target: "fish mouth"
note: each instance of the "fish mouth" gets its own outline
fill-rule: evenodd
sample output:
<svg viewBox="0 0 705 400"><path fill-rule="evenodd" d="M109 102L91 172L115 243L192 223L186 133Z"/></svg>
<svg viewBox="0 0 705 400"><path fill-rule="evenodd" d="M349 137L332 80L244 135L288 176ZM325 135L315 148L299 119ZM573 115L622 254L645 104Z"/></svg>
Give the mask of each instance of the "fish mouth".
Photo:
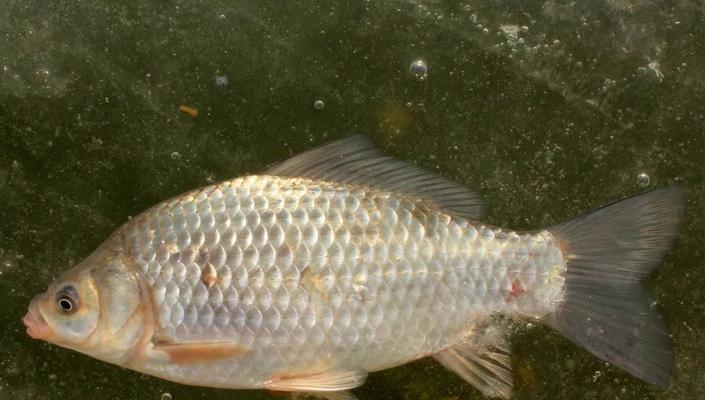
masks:
<svg viewBox="0 0 705 400"><path fill-rule="evenodd" d="M26 328L26 332L31 338L36 339L47 339L51 335L51 331L49 326L39 311L35 311L35 307L30 306L29 310L23 318L22 320Z"/></svg>

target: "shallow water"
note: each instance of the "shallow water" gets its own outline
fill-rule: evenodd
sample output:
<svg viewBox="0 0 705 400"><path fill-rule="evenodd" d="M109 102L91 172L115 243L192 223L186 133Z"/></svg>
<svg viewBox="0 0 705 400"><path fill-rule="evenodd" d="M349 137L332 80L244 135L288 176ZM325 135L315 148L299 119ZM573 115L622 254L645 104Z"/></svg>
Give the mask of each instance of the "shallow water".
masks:
<svg viewBox="0 0 705 400"><path fill-rule="evenodd" d="M689 399L705 397L705 228L705 101L705 5L698 2L597 1L593 2L439 1L336 2L222 1L137 2L5 0L0 6L0 293L4 293L0 315L0 399L62 399L67 398L160 399L167 392L175 399L267 399L268 393L191 388L148 377L27 338L20 320L30 299L59 274L87 255L127 218L164 199L200 185L251 172L322 143L359 132L370 136L389 152L480 190L490 203L489 223L523 230L546 226L607 202L653 187L675 184L688 188L688 209L681 239L660 270L646 281L670 324L675 344L677 370L671 388L664 390L641 382L587 354L546 327L519 325L514 335L515 399ZM372 375L366 385L354 392L362 399L481 399L483 395L431 360L424 360ZM197 117L178 110L182 105L199 111Z"/></svg>

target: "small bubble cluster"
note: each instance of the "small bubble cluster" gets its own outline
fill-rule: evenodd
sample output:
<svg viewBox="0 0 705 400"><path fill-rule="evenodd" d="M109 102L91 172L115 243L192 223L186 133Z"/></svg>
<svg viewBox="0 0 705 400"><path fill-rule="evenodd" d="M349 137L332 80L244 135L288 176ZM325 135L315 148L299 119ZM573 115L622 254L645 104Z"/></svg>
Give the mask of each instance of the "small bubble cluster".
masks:
<svg viewBox="0 0 705 400"><path fill-rule="evenodd" d="M42 68L35 70L33 78L34 78L35 82L39 83L40 84L45 85L49 83L51 75L50 71L47 69Z"/></svg>
<svg viewBox="0 0 705 400"><path fill-rule="evenodd" d="M592 381L593 383L597 381L602 376L602 372L598 370L599 371L595 371L592 377Z"/></svg>

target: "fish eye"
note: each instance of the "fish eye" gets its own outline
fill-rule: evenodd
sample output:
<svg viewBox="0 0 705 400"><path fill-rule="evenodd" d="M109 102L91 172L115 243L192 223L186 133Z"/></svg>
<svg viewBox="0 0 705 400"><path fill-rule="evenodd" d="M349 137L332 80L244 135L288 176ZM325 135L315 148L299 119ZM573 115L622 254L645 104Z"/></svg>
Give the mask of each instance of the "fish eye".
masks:
<svg viewBox="0 0 705 400"><path fill-rule="evenodd" d="M68 285L63 287L62 289L57 292L56 299L56 303L60 310L65 313L71 313L77 309L78 303L78 294L76 290L73 286Z"/></svg>

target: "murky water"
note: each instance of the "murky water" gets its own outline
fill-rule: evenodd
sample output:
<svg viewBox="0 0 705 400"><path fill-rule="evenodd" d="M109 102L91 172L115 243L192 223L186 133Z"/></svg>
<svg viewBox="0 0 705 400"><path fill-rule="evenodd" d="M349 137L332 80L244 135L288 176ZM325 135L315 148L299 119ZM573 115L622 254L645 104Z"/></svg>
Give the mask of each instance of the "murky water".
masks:
<svg viewBox="0 0 705 400"><path fill-rule="evenodd" d="M650 188L677 183L689 189L688 210L679 245L647 283L672 328L678 367L671 388L664 390L642 383L591 356L545 327L520 325L514 335L515 399L691 399L705 397L705 211L705 39L705 6L702 2L594 1L407 1L367 2L193 1L149 2L5 0L0 6L0 294L0 399L266 399L269 393L190 388L141 375L27 338L20 320L30 299L52 279L93 250L122 222L160 200L204 184L254 171L316 145L357 132L369 135L389 152L481 190L490 203L490 223L521 229L541 228L603 203ZM479 392L429 359L372 375L368 383L354 392L362 399L481 399Z"/></svg>

